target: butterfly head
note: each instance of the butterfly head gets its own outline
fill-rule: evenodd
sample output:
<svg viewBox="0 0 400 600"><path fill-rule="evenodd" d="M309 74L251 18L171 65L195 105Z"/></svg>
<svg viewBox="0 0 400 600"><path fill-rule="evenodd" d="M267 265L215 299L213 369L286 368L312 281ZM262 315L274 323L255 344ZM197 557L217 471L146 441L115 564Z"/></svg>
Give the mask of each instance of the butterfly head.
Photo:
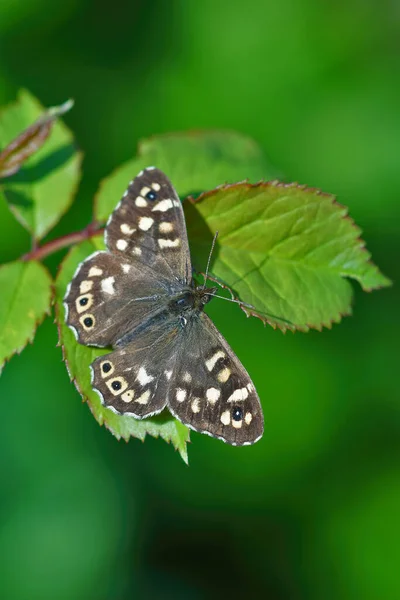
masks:
<svg viewBox="0 0 400 600"><path fill-rule="evenodd" d="M172 298L169 304L170 311L180 314L193 311L198 312L202 311L204 307L212 298L216 292L218 288L207 288L203 285L193 288L189 288Z"/></svg>

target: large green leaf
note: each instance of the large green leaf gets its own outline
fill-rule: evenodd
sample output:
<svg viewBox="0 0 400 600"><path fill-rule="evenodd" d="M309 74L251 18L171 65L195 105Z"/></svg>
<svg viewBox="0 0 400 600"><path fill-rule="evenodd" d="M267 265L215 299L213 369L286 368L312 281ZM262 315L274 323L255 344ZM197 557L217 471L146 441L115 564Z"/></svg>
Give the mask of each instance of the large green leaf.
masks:
<svg viewBox="0 0 400 600"><path fill-rule="evenodd" d="M370 260L370 256L360 238L360 230L347 215L347 209L335 202L334 197L296 184L282 184L272 182L255 185L241 184L225 186L200 196L197 201L184 203L190 242L195 266L204 270L214 232L218 230L219 234L211 269L212 273L226 283L242 301L254 306L255 310L244 307L244 311L282 329L299 329L305 331L310 327L319 329L339 320L351 310L352 288L347 278L357 279L365 291L389 285L389 281Z"/></svg>
<svg viewBox="0 0 400 600"><path fill-rule="evenodd" d="M160 135L140 142L137 157L121 166L102 182L95 202L95 218L100 221L105 221L120 199L130 180L135 177L140 170L153 165L164 171L170 179L182 198L189 194L199 193L213 188L221 184L247 179L253 182L274 177L274 173L259 146L250 138L235 132L213 130Z"/></svg>
<svg viewBox="0 0 400 600"><path fill-rule="evenodd" d="M59 119L51 127L51 132L45 143L32 154L27 152L25 163L18 173L1 181L1 186L10 208L22 225L32 233L36 239L40 239L55 225L71 204L80 178L81 153L76 151L72 133ZM27 92L21 90L16 103L4 109L0 114L0 147L4 148L40 119L45 119L49 115L36 99ZM46 127L40 131L45 134L49 132Z"/></svg>
<svg viewBox="0 0 400 600"><path fill-rule="evenodd" d="M21 352L28 342L33 340L37 326L49 311L51 302L51 289L52 281L47 271L40 263L18 261L1 265L0 271L0 370L5 361L10 358L13 354Z"/></svg>
<svg viewBox="0 0 400 600"><path fill-rule="evenodd" d="M56 314L59 330L60 341L63 347L64 356L70 376L83 398L87 401L94 416L99 423L105 425L118 439L122 438L127 441L131 436L143 440L147 434L156 437L161 437L176 448L185 462L188 461L186 444L189 440L189 432L187 428L166 412L147 420L138 420L131 417L117 415L102 405L98 396L91 387L89 366L96 357L107 351L88 347L77 343L71 330L65 325L64 316L63 298L68 284L72 278L78 264L90 254L104 246L99 237L91 240L84 242L72 249L63 262L56 281Z"/></svg>

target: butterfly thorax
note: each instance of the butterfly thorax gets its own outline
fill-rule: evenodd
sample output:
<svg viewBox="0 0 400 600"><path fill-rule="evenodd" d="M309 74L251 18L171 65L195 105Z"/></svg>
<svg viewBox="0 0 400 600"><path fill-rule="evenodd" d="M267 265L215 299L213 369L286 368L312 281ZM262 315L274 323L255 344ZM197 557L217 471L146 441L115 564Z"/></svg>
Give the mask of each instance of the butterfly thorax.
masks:
<svg viewBox="0 0 400 600"><path fill-rule="evenodd" d="M206 304L210 301L216 292L218 288L207 288L203 285L195 287L187 287L173 297L169 303L169 308L171 312L181 315L185 313L197 312L201 312Z"/></svg>

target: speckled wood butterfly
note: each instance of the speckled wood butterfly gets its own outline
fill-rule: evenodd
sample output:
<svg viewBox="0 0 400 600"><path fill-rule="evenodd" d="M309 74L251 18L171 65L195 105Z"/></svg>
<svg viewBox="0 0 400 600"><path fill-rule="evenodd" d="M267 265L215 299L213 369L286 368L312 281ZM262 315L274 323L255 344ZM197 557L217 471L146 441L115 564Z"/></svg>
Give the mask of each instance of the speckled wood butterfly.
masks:
<svg viewBox="0 0 400 600"><path fill-rule="evenodd" d="M115 413L142 419L159 413L166 407L180 421L194 430L216 437L232 445L247 445L258 441L263 433L263 415L258 396L248 374L225 340L203 310L215 294L217 289L194 283L183 208L171 183L164 173L152 166L140 172L131 183L108 221L105 232L106 251L96 252L80 264L67 290L64 301L67 324L74 332L79 343L91 346L113 347L111 352L97 358L91 365L93 389L98 393L103 404Z"/></svg>

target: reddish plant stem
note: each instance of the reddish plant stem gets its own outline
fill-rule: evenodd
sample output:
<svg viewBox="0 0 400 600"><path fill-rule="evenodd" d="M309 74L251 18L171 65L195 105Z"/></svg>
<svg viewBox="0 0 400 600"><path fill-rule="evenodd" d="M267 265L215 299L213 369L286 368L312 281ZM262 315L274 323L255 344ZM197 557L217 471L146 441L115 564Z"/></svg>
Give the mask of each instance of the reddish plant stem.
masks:
<svg viewBox="0 0 400 600"><path fill-rule="evenodd" d="M33 250L22 256L22 261L36 260L40 260L61 249L82 241L86 240L96 235L102 234L104 230L98 222L92 222L87 227L80 231L70 233L48 242L42 246L34 248Z"/></svg>

